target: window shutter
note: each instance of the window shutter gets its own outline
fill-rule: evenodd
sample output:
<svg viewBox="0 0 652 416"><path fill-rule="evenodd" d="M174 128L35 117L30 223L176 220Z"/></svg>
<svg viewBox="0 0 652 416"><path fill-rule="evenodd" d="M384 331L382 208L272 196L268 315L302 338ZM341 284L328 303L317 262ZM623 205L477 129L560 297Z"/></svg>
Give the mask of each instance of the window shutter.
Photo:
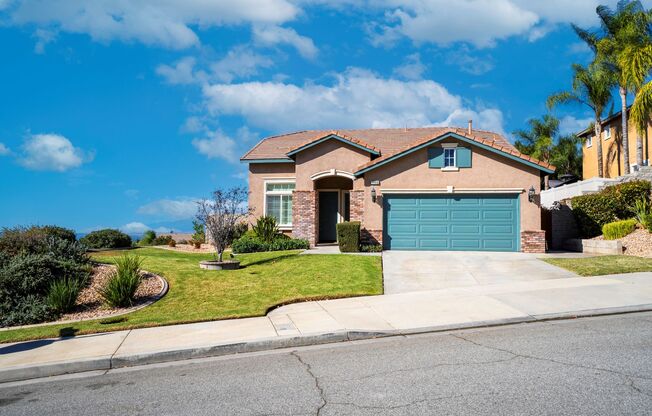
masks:
<svg viewBox="0 0 652 416"><path fill-rule="evenodd" d="M470 148L462 147L457 147L456 153L457 161L457 166L460 168L469 168L472 166L471 159L472 159L471 154L472 153Z"/></svg>
<svg viewBox="0 0 652 416"><path fill-rule="evenodd" d="M442 168L444 163L443 148L439 147L432 147L428 149L429 168Z"/></svg>

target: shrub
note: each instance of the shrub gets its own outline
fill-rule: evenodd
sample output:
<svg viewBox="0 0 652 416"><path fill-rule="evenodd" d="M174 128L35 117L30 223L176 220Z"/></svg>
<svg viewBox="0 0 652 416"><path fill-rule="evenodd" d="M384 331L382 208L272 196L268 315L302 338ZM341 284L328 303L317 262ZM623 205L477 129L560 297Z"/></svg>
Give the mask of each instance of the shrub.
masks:
<svg viewBox="0 0 652 416"><path fill-rule="evenodd" d="M206 241L205 227L202 223L194 219L192 223L193 225L194 234L192 236L192 241L196 242L203 243Z"/></svg>
<svg viewBox="0 0 652 416"><path fill-rule="evenodd" d="M194 241L193 244L195 249L200 249L202 244L202 243L198 241Z"/></svg>
<svg viewBox="0 0 652 416"><path fill-rule="evenodd" d="M183 239L180 239L178 242L178 244L190 244L187 240Z"/></svg>
<svg viewBox="0 0 652 416"><path fill-rule="evenodd" d="M142 260L137 256L124 255L116 261L116 270L112 273L104 287L99 290L100 295L104 300L106 304L112 307L127 307L132 305L136 291L141 281L140 271Z"/></svg>
<svg viewBox="0 0 652 416"><path fill-rule="evenodd" d="M257 223L253 226L253 230L256 235L260 240L264 242L271 243L276 237L279 233L276 218L272 216L262 216L257 219Z"/></svg>
<svg viewBox="0 0 652 416"><path fill-rule="evenodd" d="M256 237L244 236L239 239L234 241L231 246L232 252L235 253L250 253L259 252L270 251L270 244L262 241Z"/></svg>
<svg viewBox="0 0 652 416"><path fill-rule="evenodd" d="M66 228L53 225L48 225L46 226L36 227L32 227L32 229L38 230L42 231L45 237L54 237L68 242L73 243L77 241L76 235L74 231Z"/></svg>
<svg viewBox="0 0 652 416"><path fill-rule="evenodd" d="M380 244L371 244L367 245L361 245L360 250L362 252L382 252L383 248L384 247Z"/></svg>
<svg viewBox="0 0 652 416"><path fill-rule="evenodd" d="M174 239L170 239L169 243L168 241L168 246L173 248L176 247L176 241Z"/></svg>
<svg viewBox="0 0 652 416"><path fill-rule="evenodd" d="M157 236L156 237L156 232L152 230L146 230L139 242L140 245L152 245Z"/></svg>
<svg viewBox="0 0 652 416"><path fill-rule="evenodd" d="M642 226L652 233L652 213L650 213L645 216L644 217L642 223L641 221Z"/></svg>
<svg viewBox="0 0 652 416"><path fill-rule="evenodd" d="M152 241L152 245L158 246L163 245L169 245L172 240L173 240L172 236L168 235L164 235L166 236L158 236Z"/></svg>
<svg viewBox="0 0 652 416"><path fill-rule="evenodd" d="M636 227L637 220L633 219L628 219L630 220L625 220L613 222L606 224L602 227L602 231L605 239L608 240L613 240L618 239L624 237L634 231Z"/></svg>
<svg viewBox="0 0 652 416"><path fill-rule="evenodd" d="M34 295L29 295L18 302L14 303L9 309L4 304L0 304L0 309L3 313L0 317L0 326L11 326L32 324L54 319L57 315L47 303L46 299L40 296Z"/></svg>
<svg viewBox="0 0 652 416"><path fill-rule="evenodd" d="M122 248L131 247L132 243L131 237L121 231L113 229L102 229L104 230L93 231L79 240L88 247L93 249L114 248Z"/></svg>
<svg viewBox="0 0 652 416"><path fill-rule="evenodd" d="M68 312L74 308L78 296L83 286L83 282L75 278L63 278L52 283L50 286L47 297L47 303L51 309L58 313L64 313Z"/></svg>
<svg viewBox="0 0 652 416"><path fill-rule="evenodd" d="M640 198L635 201L634 205L631 209L634 214L635 218L640 224L644 224L645 219L650 213L650 204L648 199L644 198Z"/></svg>
<svg viewBox="0 0 652 416"><path fill-rule="evenodd" d="M249 224L245 222L241 222L236 225L234 229L233 239L236 240L238 239L248 232L249 232Z"/></svg>
<svg viewBox="0 0 652 416"><path fill-rule="evenodd" d="M574 197L571 201L573 212L577 220L580 231L583 237L590 238L600 234L602 226L608 223L622 219L630 218L634 215L633 208L638 200L644 199L649 201L650 187L650 182L646 181L634 181L608 187L598 193Z"/></svg>
<svg viewBox="0 0 652 416"><path fill-rule="evenodd" d="M309 249L309 242L304 239L293 239L289 238L277 238L271 243L269 247L269 251L293 250L304 249Z"/></svg>
<svg viewBox="0 0 652 416"><path fill-rule="evenodd" d="M338 244L341 252L358 252L360 248L360 222L355 221L353 222L346 222L338 223L336 227Z"/></svg>

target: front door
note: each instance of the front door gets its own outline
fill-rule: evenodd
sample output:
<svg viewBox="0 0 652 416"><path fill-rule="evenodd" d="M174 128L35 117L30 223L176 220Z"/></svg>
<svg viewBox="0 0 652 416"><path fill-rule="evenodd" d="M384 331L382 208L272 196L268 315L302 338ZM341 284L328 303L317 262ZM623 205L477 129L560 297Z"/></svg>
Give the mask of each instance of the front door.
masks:
<svg viewBox="0 0 652 416"><path fill-rule="evenodd" d="M338 216L338 210L339 192L335 191L319 191L319 242L323 243L336 241L336 227Z"/></svg>

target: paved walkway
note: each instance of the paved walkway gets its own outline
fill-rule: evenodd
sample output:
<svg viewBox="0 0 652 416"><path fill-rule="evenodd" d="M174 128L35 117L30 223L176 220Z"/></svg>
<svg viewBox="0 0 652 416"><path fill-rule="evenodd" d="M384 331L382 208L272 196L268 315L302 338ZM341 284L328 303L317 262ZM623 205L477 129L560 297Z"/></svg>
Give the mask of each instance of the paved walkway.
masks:
<svg viewBox="0 0 652 416"><path fill-rule="evenodd" d="M374 337L516 322L528 322L544 319L652 309L652 272L590 278L572 277L531 281L517 281L398 294L301 303L278 308L265 317L139 329L61 339L53 339L11 344L0 344L0 382L92 370L106 370L111 368L200 357Z"/></svg>

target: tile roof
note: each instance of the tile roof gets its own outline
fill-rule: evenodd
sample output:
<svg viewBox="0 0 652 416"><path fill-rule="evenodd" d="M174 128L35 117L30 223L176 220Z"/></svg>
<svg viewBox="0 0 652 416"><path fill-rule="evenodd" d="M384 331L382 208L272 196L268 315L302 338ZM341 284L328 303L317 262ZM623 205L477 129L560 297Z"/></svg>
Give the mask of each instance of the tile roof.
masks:
<svg viewBox="0 0 652 416"><path fill-rule="evenodd" d="M244 155L240 160L247 161L262 159L285 159L292 161L286 154L331 134L335 134L363 147L380 152L381 156L360 167L359 170L373 165L433 139L447 133L454 133L548 169L554 170L554 166L521 153L504 137L492 132L473 129L470 135L466 129L451 127L426 127L422 128L361 129L331 130L305 130L266 138L262 140Z"/></svg>

